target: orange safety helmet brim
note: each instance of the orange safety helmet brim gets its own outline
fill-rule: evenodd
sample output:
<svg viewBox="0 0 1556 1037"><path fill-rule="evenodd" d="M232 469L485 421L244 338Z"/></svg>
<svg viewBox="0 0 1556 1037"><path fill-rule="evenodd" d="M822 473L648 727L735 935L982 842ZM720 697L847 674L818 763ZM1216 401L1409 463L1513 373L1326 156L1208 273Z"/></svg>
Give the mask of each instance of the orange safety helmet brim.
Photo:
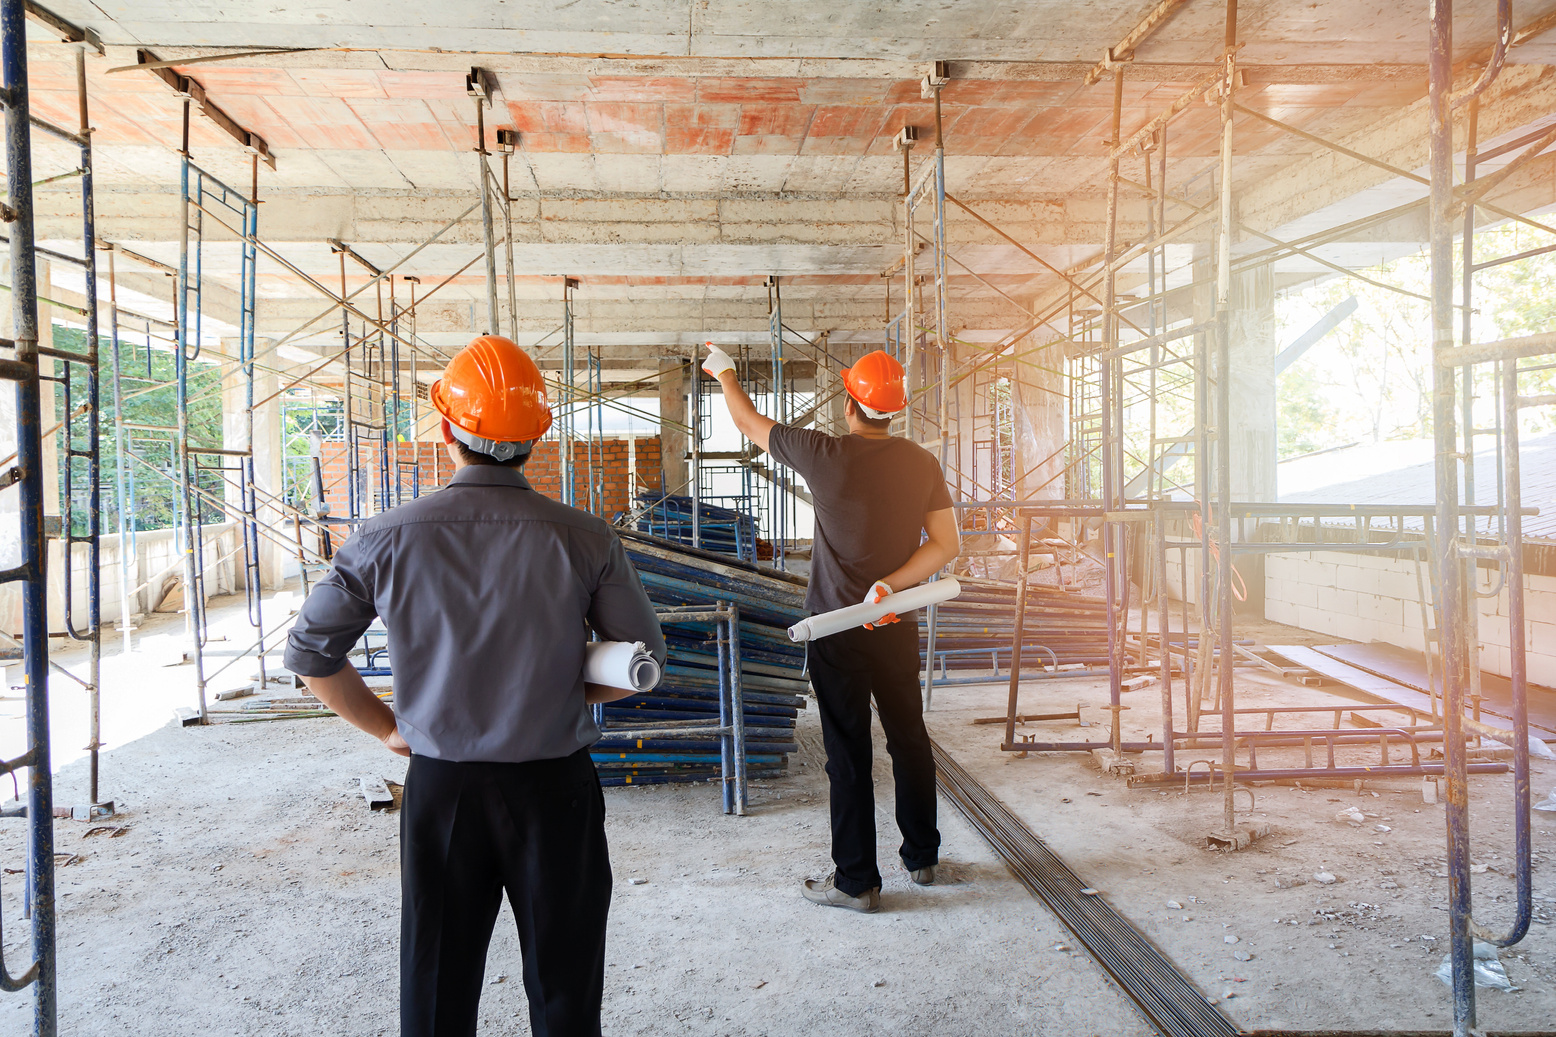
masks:
<svg viewBox="0 0 1556 1037"><path fill-rule="evenodd" d="M542 375L532 359L512 341L500 336L480 335L450 360L441 378L432 385L429 396L434 408L454 427L476 439L496 443L521 443L540 439L552 425L552 417Z"/></svg>
<svg viewBox="0 0 1556 1037"><path fill-rule="evenodd" d="M901 364L883 350L875 350L862 357L853 366L842 370L842 379L849 394L868 416L878 419L890 416L905 408L908 402L905 371Z"/></svg>

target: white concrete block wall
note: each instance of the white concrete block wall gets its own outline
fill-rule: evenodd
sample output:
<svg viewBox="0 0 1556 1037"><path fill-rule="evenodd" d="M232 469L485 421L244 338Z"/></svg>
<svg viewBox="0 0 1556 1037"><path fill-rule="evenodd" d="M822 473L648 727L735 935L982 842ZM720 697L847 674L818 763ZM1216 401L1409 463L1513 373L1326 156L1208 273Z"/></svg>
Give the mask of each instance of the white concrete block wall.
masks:
<svg viewBox="0 0 1556 1037"><path fill-rule="evenodd" d="M1425 648L1421 603L1423 591L1430 602L1430 582L1424 571L1418 585L1415 558L1339 552L1309 552L1271 555L1266 557L1265 618L1353 641L1379 641L1419 651ZM1526 666L1530 681L1556 687L1556 577L1529 576L1525 588ZM1482 668L1489 673L1509 676L1511 663L1508 622L1508 591L1496 586L1496 575L1482 570L1476 589L1491 596L1477 599Z"/></svg>
<svg viewBox="0 0 1556 1037"><path fill-rule="evenodd" d="M143 614L158 603L153 599L162 586L164 573L182 573L174 529L141 532L135 536L136 556L132 564L130 609L133 615ZM233 522L204 526L205 596L234 593L241 585L241 546L239 530ZM119 621L121 612L119 536L113 534L100 537L101 621L105 628ZM49 630L64 630L63 544L58 540L49 541ZM89 624L87 605L89 551L86 545L76 545L72 551L72 594L76 630L85 630ZM14 583L0 586L0 621L7 632L19 633L22 627L21 587Z"/></svg>

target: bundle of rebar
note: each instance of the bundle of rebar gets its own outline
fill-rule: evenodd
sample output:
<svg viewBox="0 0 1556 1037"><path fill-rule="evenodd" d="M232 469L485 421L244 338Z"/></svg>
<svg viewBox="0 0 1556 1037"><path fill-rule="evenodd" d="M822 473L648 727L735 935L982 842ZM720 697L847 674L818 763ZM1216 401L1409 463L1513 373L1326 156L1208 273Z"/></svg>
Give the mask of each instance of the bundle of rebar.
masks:
<svg viewBox="0 0 1556 1037"><path fill-rule="evenodd" d="M996 850L1021 883L1048 906L1135 1003L1153 1026L1166 1037L1234 1037L1239 1031L1146 936L1110 906L1103 894L1084 883L1057 855L994 795L959 765L936 743L932 743L939 787Z"/></svg>
<svg viewBox="0 0 1556 1037"><path fill-rule="evenodd" d="M798 712L805 707L804 651L787 639L786 628L804 616L805 579L642 533L620 531L621 539L651 601L662 607L732 603L739 608L739 650L745 745L749 777L775 776L786 771L789 753L796 751L795 728ZM593 748L602 783L609 785L648 784L705 780L719 776L721 735L717 734L719 701L719 654L716 633L704 624L677 623L671 618L662 623L670 655L662 680L654 690L604 706L604 738ZM641 738L639 728L653 733Z"/></svg>

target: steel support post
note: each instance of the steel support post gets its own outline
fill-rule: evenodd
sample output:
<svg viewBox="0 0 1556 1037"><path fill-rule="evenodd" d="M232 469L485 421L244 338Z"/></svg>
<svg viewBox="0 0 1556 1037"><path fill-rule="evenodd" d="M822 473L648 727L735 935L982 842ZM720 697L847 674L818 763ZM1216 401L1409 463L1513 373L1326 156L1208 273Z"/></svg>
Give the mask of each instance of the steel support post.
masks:
<svg viewBox="0 0 1556 1037"><path fill-rule="evenodd" d="M1008 750L1015 744L1015 726L1019 705L1019 693L1027 596L1031 530L1033 520L1031 514L1023 514L1020 534L1021 542L1018 567L1018 582L1016 590L1016 606L1011 649L1011 668L1009 684L1004 748ZM932 668L933 659L931 655L930 663Z"/></svg>
<svg viewBox="0 0 1556 1037"><path fill-rule="evenodd" d="M735 601L724 602L726 628L728 644L726 661L729 668L730 724L732 737L734 770L733 811L738 817L747 814L747 749L745 735L740 638L739 631L739 606Z"/></svg>
<svg viewBox="0 0 1556 1037"><path fill-rule="evenodd" d="M1436 512L1437 543L1434 559L1438 588L1438 631L1443 660L1444 746L1448 792L1446 809L1450 947L1455 1036L1466 1037L1476 1026L1468 817L1467 753L1463 736L1465 615L1461 612L1462 588L1459 546L1458 446L1455 425L1456 372L1441 356L1453 347L1453 267L1451 213L1453 197L1453 148L1450 99L1452 84L1452 0L1430 0L1429 87L1429 223L1431 270Z"/></svg>
<svg viewBox="0 0 1556 1037"><path fill-rule="evenodd" d="M32 966L14 977L0 960L0 987L13 992L34 985L33 1037L55 1037L57 1030L55 880L53 843L53 800L48 701L47 550L43 525L45 487L38 372L39 345L25 5L23 0L0 0L0 73L4 90L8 203L14 217L10 230L12 317L16 358L6 377L16 383L21 568L4 576L23 583L23 639L28 772L28 824L26 904L31 926Z"/></svg>
<svg viewBox="0 0 1556 1037"><path fill-rule="evenodd" d="M69 639L88 644L88 670L85 682L88 712L89 807L98 805L101 734L101 576L100 553L101 510L100 477L100 365L92 147L83 47L74 49L79 114L78 147L81 176L83 262L86 338L84 355L63 357L63 475L60 542L61 546L64 625ZM73 562L77 544L87 548L86 595L86 625L78 623ZM76 535L75 504L78 461L85 466L87 502L85 535ZM73 399L74 373L80 367L85 375L84 430L77 432L78 408ZM85 449L77 448L77 438L84 432Z"/></svg>
<svg viewBox="0 0 1556 1037"><path fill-rule="evenodd" d="M570 506L576 506L576 497L574 463L574 446L576 419L574 412L576 365L572 297L574 282L564 276L563 291L563 307L562 382L559 402L558 461L562 485L562 501Z"/></svg>
<svg viewBox="0 0 1556 1037"><path fill-rule="evenodd" d="M1121 560L1125 534L1123 527L1104 518L1102 524L1105 572L1110 718L1110 739L1115 752L1121 748L1121 713L1122 651L1120 578L1128 579ZM1119 160L1117 145L1121 136L1123 69L1122 64L1113 71L1112 156L1109 166L1104 253L1103 322L1102 328L1104 353L1111 354L1119 344L1116 296L1116 266L1113 261L1117 247ZM1105 355L1100 361L1102 492L1105 512L1123 509L1122 465L1122 409L1114 403L1122 399L1121 361Z"/></svg>
<svg viewBox="0 0 1556 1037"><path fill-rule="evenodd" d="M1224 50L1225 72L1221 107L1220 196L1217 254L1215 316L1217 343L1215 426L1216 430L1216 464L1218 568L1218 593L1217 597L1219 698L1222 714L1223 821L1225 834L1230 837L1235 829L1235 771L1233 647L1231 435L1230 425L1231 241L1233 230L1232 170L1233 166L1233 106L1236 77L1237 0L1227 0Z"/></svg>
<svg viewBox="0 0 1556 1037"><path fill-rule="evenodd" d="M504 236L510 338L517 342L518 332L512 214L511 207L513 200L510 187L510 170L511 148L503 152L503 214L505 231Z"/></svg>
<svg viewBox="0 0 1556 1037"><path fill-rule="evenodd" d="M486 276L486 292L488 311L488 320L486 334L499 335L501 330L497 288L498 273L496 260L491 193L490 188L491 174L487 160L486 134L484 121L486 100L482 95L474 98L476 107L477 129L477 143L476 147Z"/></svg>
<svg viewBox="0 0 1556 1037"><path fill-rule="evenodd" d="M191 203L189 137L190 103L186 98L183 107L183 131L180 157L181 203L180 255L177 296L177 340L174 351L176 388L177 442L174 449L178 471L178 490L182 522L182 541L179 545L183 556L185 626L193 656L199 720L203 725L208 719L203 658L203 630L199 621L201 585L199 570L204 560L195 556L200 542L198 502L194 498L190 477L188 372L190 340L199 334L192 333L189 309L190 275L190 219L194 209Z"/></svg>
<svg viewBox="0 0 1556 1037"><path fill-rule="evenodd" d="M1509 605L1508 612L1514 746L1514 799L1516 918L1508 934L1495 941L1500 947L1519 943L1527 933L1532 916L1531 780L1530 776L1522 510L1522 498L1519 429L1518 363L1516 358L1499 362L1502 422L1505 438L1504 455L1506 546L1508 550L1505 581Z"/></svg>
<svg viewBox="0 0 1556 1037"><path fill-rule="evenodd" d="M132 649L132 635L130 594L135 572L135 546L131 519L133 485L125 464L127 449L123 409L121 340L119 330L114 249L107 250L109 290L110 341L112 356L112 389L114 401L115 473L115 492L120 565L120 621L123 639L123 654L128 655Z"/></svg>
<svg viewBox="0 0 1556 1037"><path fill-rule="evenodd" d="M787 406L785 363L783 341L783 327L780 278L775 275L769 278L770 306L769 320L770 370L773 420L785 425L790 417ZM773 503L771 510L774 559L775 568L786 569L786 545L789 533L790 495L782 467L773 460L773 477L769 482L768 492Z"/></svg>

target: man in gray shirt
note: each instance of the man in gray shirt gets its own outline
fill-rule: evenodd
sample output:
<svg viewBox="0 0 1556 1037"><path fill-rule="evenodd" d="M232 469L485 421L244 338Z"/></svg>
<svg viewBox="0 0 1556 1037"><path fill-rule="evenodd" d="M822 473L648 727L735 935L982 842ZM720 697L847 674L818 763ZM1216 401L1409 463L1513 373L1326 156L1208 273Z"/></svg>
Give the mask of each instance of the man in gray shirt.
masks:
<svg viewBox="0 0 1556 1037"><path fill-rule="evenodd" d="M532 361L507 339L483 336L455 356L430 394L456 471L447 487L364 522L336 554L332 571L309 595L289 636L285 662L328 707L410 760L402 808L401 1026L404 1037L474 1036L487 947L505 889L517 921L534 1035L594 1037L600 1033L606 923L611 885L602 794L588 748L600 737L587 704L623 698L632 691L585 684L582 675L588 627L607 640L643 641L662 665L667 652L657 619L620 542L604 521L535 493L519 469L551 422L542 380ZM387 626L395 696L393 710L369 691L346 656L378 615Z"/></svg>

